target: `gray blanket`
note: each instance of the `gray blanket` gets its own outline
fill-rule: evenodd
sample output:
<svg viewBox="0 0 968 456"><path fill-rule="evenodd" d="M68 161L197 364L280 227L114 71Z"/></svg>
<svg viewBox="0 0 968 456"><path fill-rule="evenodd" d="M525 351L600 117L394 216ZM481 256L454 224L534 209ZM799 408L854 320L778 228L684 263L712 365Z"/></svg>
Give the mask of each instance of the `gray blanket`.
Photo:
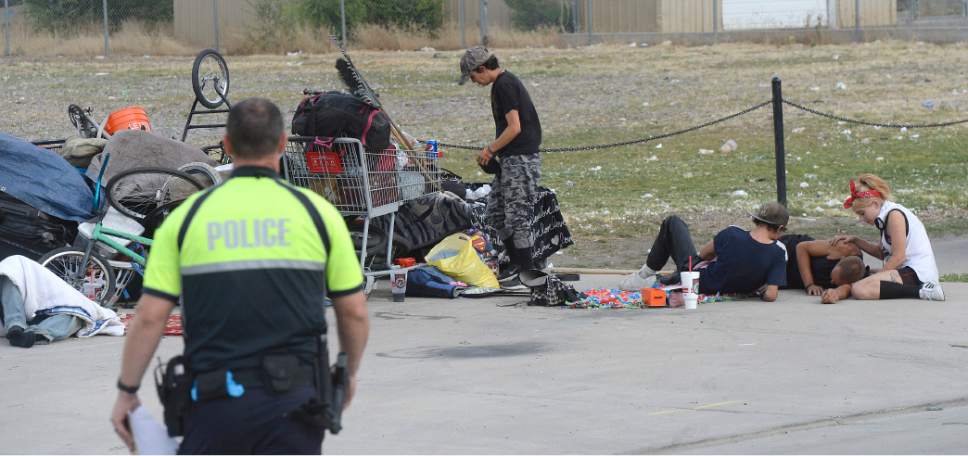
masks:
<svg viewBox="0 0 968 456"><path fill-rule="evenodd" d="M104 152L110 154L108 166L102 179L102 186L106 184L111 177L131 168L142 167L157 167L175 169L185 164L195 162L201 162L216 167L216 162L199 149L193 146L140 130L125 130L117 133L109 141L105 147ZM93 181L97 180L105 154L101 154L94 158L87 170L86 175Z"/></svg>

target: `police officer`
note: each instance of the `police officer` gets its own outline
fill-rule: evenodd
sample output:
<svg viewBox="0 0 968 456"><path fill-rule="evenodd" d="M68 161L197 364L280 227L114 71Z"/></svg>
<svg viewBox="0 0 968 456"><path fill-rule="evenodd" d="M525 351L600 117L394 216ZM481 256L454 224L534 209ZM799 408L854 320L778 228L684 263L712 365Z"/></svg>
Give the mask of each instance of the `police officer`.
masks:
<svg viewBox="0 0 968 456"><path fill-rule="evenodd" d="M489 198L487 214L488 223L497 230L511 260L511 267L503 270L500 279L506 285L515 283L519 271L535 268L532 253L534 238L531 228L541 164L539 149L542 138L542 129L535 107L527 90L518 77L500 66L497 56L481 45L466 50L460 61L461 77L458 84L464 85L469 79L480 86L491 86L491 104L495 127L495 140L483 148L478 157L478 162L485 171L496 173ZM496 156L500 164L495 167L491 160Z"/></svg>
<svg viewBox="0 0 968 456"><path fill-rule="evenodd" d="M184 437L179 453L261 453L320 454L324 431L297 418L296 410L316 395L311 360L327 347L319 342L326 332L324 293L333 299L341 351L348 353L349 380L344 409L354 394L356 374L369 332L362 273L348 231L338 211L320 196L287 183L278 176L279 164L287 139L280 110L268 100L253 98L234 105L229 113L224 146L235 162L232 177L222 184L194 195L173 211L157 231L146 269L143 294L128 330L117 387L119 391L111 419L117 433L132 451L134 442L125 416L139 404L137 392L173 307L181 299L184 329L184 355L193 378L190 408L184 420ZM267 372L267 363L286 375L279 384Z"/></svg>

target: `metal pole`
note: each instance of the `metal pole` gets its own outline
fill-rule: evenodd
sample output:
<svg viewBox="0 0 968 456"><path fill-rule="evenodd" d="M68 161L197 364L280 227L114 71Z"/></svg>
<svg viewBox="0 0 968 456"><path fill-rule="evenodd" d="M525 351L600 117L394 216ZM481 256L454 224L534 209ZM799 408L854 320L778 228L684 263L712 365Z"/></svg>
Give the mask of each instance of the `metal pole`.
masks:
<svg viewBox="0 0 968 456"><path fill-rule="evenodd" d="M219 21L218 0L212 0L213 22L214 43L214 47L216 50L220 50L220 34Z"/></svg>
<svg viewBox="0 0 968 456"><path fill-rule="evenodd" d="M840 27L839 22L839 0L828 0L828 26L831 30L835 30Z"/></svg>
<svg viewBox="0 0 968 456"><path fill-rule="evenodd" d="M580 4L580 0L572 0L571 17L572 15L572 33L579 34L580 26L579 18Z"/></svg>
<svg viewBox="0 0 968 456"><path fill-rule="evenodd" d="M785 155L784 130L783 113L783 103L781 81L779 77L774 77L772 80L773 108L775 147L776 180L777 194L777 201L785 206L787 205L786 182Z"/></svg>
<svg viewBox="0 0 968 456"><path fill-rule="evenodd" d="M460 39L462 50L467 48L466 38L465 9L465 0L458 0L458 16Z"/></svg>
<svg viewBox="0 0 968 456"><path fill-rule="evenodd" d="M962 0L962 15L968 17L968 0Z"/></svg>
<svg viewBox="0 0 968 456"><path fill-rule="evenodd" d="M861 0L855 0L854 14L855 18L855 41L860 43L861 39Z"/></svg>
<svg viewBox="0 0 968 456"><path fill-rule="evenodd" d="M712 0L712 12L713 28L714 38L718 38L719 26L719 6L720 0Z"/></svg>
<svg viewBox="0 0 968 456"><path fill-rule="evenodd" d="M104 37L104 56L107 57L110 55L109 34L108 9L108 5L107 0L102 0L103 31Z"/></svg>
<svg viewBox="0 0 968 456"><path fill-rule="evenodd" d="M593 14L593 9L592 0L586 0L586 25L588 45L591 46L593 43L593 28L592 24Z"/></svg>
<svg viewBox="0 0 968 456"><path fill-rule="evenodd" d="M482 45L487 46L488 44L488 0L480 0L480 40Z"/></svg>
<svg viewBox="0 0 968 456"><path fill-rule="evenodd" d="M342 42L342 47L345 49L347 45L346 22L345 0L340 0L341 29Z"/></svg>
<svg viewBox="0 0 968 456"><path fill-rule="evenodd" d="M4 56L11 56L10 41L10 21L9 2L8 0L4 0L4 37L5 41L4 52Z"/></svg>

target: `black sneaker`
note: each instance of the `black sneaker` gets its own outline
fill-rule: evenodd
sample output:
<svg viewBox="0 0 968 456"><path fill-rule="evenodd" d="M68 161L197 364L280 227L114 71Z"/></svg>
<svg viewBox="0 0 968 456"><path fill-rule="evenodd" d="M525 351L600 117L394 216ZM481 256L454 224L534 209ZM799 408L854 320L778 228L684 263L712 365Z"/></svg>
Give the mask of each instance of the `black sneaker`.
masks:
<svg viewBox="0 0 968 456"><path fill-rule="evenodd" d="M520 282L518 278L520 270L519 265L512 264L502 270L498 276L498 280L502 285L508 282L516 282L520 285Z"/></svg>
<svg viewBox="0 0 968 456"><path fill-rule="evenodd" d="M25 331L24 328L17 326L12 326L7 332L6 336L12 346L26 348L30 348L33 346L36 339L36 334L31 331Z"/></svg>

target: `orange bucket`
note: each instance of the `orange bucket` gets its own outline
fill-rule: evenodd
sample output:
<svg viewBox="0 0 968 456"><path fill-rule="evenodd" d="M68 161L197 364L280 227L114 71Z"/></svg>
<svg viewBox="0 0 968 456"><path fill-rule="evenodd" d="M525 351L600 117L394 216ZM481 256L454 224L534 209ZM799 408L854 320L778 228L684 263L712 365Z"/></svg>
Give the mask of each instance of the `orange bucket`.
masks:
<svg viewBox="0 0 968 456"><path fill-rule="evenodd" d="M107 119L104 128L105 132L113 135L115 132L123 130L138 130L151 131L151 126L149 118L144 109L138 106L131 106L112 112Z"/></svg>

